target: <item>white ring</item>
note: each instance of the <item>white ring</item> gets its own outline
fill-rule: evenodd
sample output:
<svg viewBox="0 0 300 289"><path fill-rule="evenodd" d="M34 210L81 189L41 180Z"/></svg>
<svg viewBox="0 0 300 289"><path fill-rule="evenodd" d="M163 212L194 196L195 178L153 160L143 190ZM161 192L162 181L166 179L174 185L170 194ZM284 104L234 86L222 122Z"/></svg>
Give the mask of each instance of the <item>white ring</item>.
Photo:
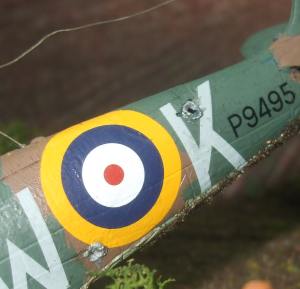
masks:
<svg viewBox="0 0 300 289"><path fill-rule="evenodd" d="M143 164L139 156L130 148L124 145L115 143L107 143L94 148L86 157L83 163L82 172L82 178L84 186L91 197L98 203L104 206L113 208L123 206L129 203L135 199L143 187L145 176L145 172ZM117 185L111 185L104 179L104 171L108 166L113 164L120 166L124 172L124 177L121 183Z"/></svg>

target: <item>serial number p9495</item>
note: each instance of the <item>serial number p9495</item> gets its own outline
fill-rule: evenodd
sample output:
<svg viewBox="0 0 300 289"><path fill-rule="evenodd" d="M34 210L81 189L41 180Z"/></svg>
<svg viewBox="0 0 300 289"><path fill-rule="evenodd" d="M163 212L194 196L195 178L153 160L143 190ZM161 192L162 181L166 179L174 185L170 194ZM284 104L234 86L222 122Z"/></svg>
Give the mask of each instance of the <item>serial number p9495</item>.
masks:
<svg viewBox="0 0 300 289"><path fill-rule="evenodd" d="M260 97L258 101L258 108L256 109L251 106L245 106L239 114L236 113L229 116L228 119L230 125L236 137L239 137L239 133L238 130L244 122L248 127L252 128L256 127L261 119L266 117L271 118L273 114L282 111L285 105L290 105L294 103L296 99L296 95L295 92L288 88L288 83L286 82L279 86L279 89L270 91L266 97Z"/></svg>

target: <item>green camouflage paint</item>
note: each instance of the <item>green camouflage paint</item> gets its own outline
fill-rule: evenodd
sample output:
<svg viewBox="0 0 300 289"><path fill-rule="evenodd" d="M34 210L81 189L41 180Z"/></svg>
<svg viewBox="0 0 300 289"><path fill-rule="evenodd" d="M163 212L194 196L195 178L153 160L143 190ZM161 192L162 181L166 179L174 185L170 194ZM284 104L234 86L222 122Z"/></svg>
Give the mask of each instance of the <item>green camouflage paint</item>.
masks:
<svg viewBox="0 0 300 289"><path fill-rule="evenodd" d="M178 113L187 100L197 98L197 87L208 80L211 85L214 129L246 159L248 159L264 147L267 140L276 138L287 124L292 120L299 116L300 100L300 85L289 78L289 69L280 71L271 53L265 51L259 55L229 68L201 79L184 84L162 93L156 95L150 98L137 102L126 107L150 115L164 125L171 133L184 154L187 154L177 134L160 112L160 108L169 102ZM259 115L261 97L267 100L269 94L273 91L281 93L280 86L286 83L285 87L289 87L297 96L294 103L284 105L280 111L272 111L270 116L267 114L260 118L254 127L249 127L246 120L238 129L238 137L236 137L228 119L232 114L240 114L245 107L250 107L254 109L257 115ZM210 175L212 179L212 184L216 184L232 171L233 167L217 150L213 150L210 171ZM198 143L199 135L199 120L183 120L194 138ZM194 193L188 192L184 195L188 198L207 193L202 191L198 185L193 184L194 188ZM271 96L271 101L275 102L273 96ZM263 110L265 104L261 104ZM274 109L280 110L279 106Z"/></svg>
<svg viewBox="0 0 300 289"><path fill-rule="evenodd" d="M21 273L15 271L18 269L11 263L12 253L8 249L8 243L11 247L16 246L27 256L26 258L34 260L42 268L46 271L49 269L49 265L45 259L45 255L38 242L37 237L19 201L7 185L0 181L0 206L1 210L0 215L0 261L0 289L13 288L23 288L38 289L42 286L31 276L27 275L27 284L17 284L16 279L14 284L13 277ZM88 277L85 267L78 260L78 254L66 243L65 234L63 230L56 220L52 217L48 217L45 221L55 246L59 254L63 268L68 280L70 287L56 287L52 285L46 288L80 288L85 282ZM18 256L15 249L16 259L17 262L21 263L21 256ZM19 276L20 279L24 276Z"/></svg>
<svg viewBox="0 0 300 289"><path fill-rule="evenodd" d="M266 146L267 141L277 138L289 123L300 116L300 84L290 78L290 68L279 69L274 57L267 49L273 38L285 26L278 26L254 37L243 50L248 59L236 65L205 77L176 87L129 105L123 108L139 112L149 116L161 124L172 136L180 152L182 161L182 184L180 188L180 196L174 210L154 229L146 236L129 246L108 250L108 255L95 262L83 257L83 253L89 249L89 245L73 239L68 232L63 229L54 216L46 212L42 206L45 202L40 184L26 183L20 175L21 189L12 189L8 184L13 170L0 178L0 222L0 289L41 288L41 284L48 289L72 288L79 289L88 280L89 272L102 269L121 260L132 253L159 233L164 227L173 223L179 216L185 205L207 196L213 187L218 184L232 172L242 169L250 159ZM199 109L187 111L191 116L184 115L184 106L190 101ZM32 171L39 176L39 165ZM255 46L263 37L264 41ZM5 165L9 166L9 156ZM23 264L32 265L26 268ZM40 159L40 151L36 158ZM193 117L199 110L200 114Z"/></svg>

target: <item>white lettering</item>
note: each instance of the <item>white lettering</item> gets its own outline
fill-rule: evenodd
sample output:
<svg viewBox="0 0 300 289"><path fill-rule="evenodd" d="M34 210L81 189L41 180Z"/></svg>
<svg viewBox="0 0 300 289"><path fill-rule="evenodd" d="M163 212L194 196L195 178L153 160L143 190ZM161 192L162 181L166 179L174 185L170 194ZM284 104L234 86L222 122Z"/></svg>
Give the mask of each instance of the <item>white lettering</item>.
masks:
<svg viewBox="0 0 300 289"><path fill-rule="evenodd" d="M8 249L11 265L13 284L13 289L28 289L27 278L27 274L29 275L37 281L43 286L48 289L64 289L69 288L69 284L59 256L49 231L45 222L35 201L32 196L31 192L26 188L18 193L17 196L24 211L28 218L44 256L49 269L48 271L44 268L9 240L7 242ZM0 289L8 289L8 288L0 278Z"/></svg>
<svg viewBox="0 0 300 289"><path fill-rule="evenodd" d="M216 149L237 169L242 168L246 163L245 159L227 142L218 134L213 130L213 123L212 102L210 84L208 80L202 84L198 86L198 94L199 102L204 111L202 118L200 118L200 123L199 127L200 131L199 138L199 146L195 141L191 133L182 119L177 116L174 107L169 103L162 107L160 109L164 116L168 121L180 139L192 162L202 191L203 192L212 187L209 171L212 151L212 146Z"/></svg>

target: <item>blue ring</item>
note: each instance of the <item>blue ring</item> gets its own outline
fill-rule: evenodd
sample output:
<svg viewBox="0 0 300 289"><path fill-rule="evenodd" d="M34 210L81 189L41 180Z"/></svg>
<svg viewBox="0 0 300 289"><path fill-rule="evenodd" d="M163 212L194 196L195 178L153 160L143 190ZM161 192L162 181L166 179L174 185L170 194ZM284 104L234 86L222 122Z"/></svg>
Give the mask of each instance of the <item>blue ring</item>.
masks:
<svg viewBox="0 0 300 289"><path fill-rule="evenodd" d="M162 188L164 172L162 160L158 150L149 139L139 132L129 127L118 125L107 125L94 128L83 133L72 142L65 153L62 164L62 182L64 190L68 198L72 205L81 216L88 221L98 226L111 229L115 228L119 228L133 224L144 216L153 206L156 202L160 194ZM144 166L145 172L145 177L143 186L136 198L129 203L123 206L113 208L104 206L96 202L88 193L85 188L82 178L82 169L83 163L88 153L98 146L108 143L115 143L124 145L135 151L140 158Z"/></svg>

